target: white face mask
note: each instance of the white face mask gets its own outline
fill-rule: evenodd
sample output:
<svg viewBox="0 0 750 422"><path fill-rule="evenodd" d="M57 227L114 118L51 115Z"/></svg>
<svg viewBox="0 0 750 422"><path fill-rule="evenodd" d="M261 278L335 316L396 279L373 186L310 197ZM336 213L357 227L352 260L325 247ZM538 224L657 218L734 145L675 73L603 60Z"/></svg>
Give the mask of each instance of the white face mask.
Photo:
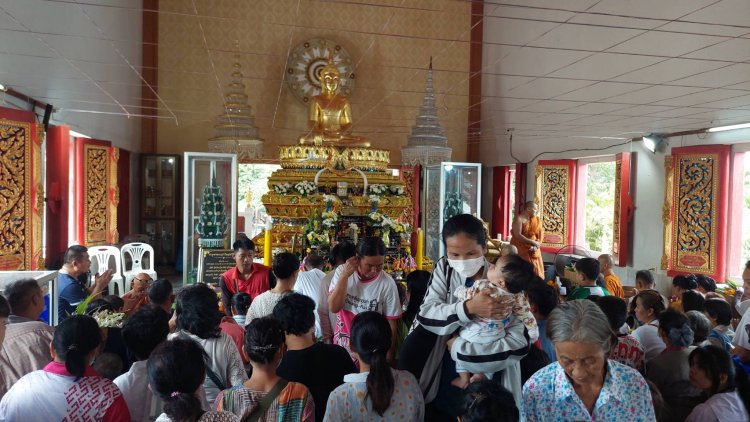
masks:
<svg viewBox="0 0 750 422"><path fill-rule="evenodd" d="M481 268L485 265L485 257L480 257L478 258L461 260L449 259L448 260L449 265L457 271L461 275L467 278L471 277L478 273Z"/></svg>

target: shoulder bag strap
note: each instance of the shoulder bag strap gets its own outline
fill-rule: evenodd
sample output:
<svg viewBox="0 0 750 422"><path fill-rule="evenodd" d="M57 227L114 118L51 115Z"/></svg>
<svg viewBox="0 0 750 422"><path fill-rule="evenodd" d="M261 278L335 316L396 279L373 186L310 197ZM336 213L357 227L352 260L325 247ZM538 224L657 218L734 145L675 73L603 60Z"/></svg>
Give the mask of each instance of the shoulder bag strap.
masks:
<svg viewBox="0 0 750 422"><path fill-rule="evenodd" d="M221 391L225 390L226 388L225 384L221 381L220 377L212 370L210 366L206 365L206 376L215 384L217 388ZM196 341L193 339L182 330L179 331L179 336L184 339L189 339L187 340Z"/></svg>
<svg viewBox="0 0 750 422"><path fill-rule="evenodd" d="M247 422L257 422L266 412L279 395L282 390L288 385L288 380L280 379L272 389L260 400L259 405L245 420Z"/></svg>

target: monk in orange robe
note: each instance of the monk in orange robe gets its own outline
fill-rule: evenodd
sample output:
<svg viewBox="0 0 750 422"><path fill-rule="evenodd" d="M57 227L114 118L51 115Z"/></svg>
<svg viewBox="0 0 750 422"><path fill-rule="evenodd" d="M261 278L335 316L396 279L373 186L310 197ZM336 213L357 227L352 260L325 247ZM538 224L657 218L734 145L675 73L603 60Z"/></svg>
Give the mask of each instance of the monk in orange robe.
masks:
<svg viewBox="0 0 750 422"><path fill-rule="evenodd" d="M529 262L534 266L534 271L540 278L544 279L544 266L540 250L543 233L541 220L537 217L538 211L538 206L533 200L525 203L523 211L514 218L511 231L512 235L511 242L518 250L518 255Z"/></svg>
<svg viewBox="0 0 750 422"><path fill-rule="evenodd" d="M612 256L608 254L604 254L597 257L600 264L600 271L604 276L606 289L614 296L625 298L624 290L619 279L613 270L614 265L614 261Z"/></svg>

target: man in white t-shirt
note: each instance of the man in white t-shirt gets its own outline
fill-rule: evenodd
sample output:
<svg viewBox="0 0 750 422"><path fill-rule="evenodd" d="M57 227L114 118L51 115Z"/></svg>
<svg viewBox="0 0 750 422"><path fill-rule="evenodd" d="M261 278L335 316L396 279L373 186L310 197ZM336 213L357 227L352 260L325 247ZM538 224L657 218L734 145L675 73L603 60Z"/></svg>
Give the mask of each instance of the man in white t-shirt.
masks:
<svg viewBox="0 0 750 422"><path fill-rule="evenodd" d="M334 343L346 348L351 353L349 341L352 321L357 314L367 311L375 311L382 314L388 319L392 332L392 344L387 355L388 361L393 361L397 336L397 322L401 317L402 311L399 300L397 287L392 277L383 271L386 250L383 241L376 237L367 237L357 247L357 255L349 259L335 271L329 290L329 308L331 312L337 313L337 322L334 328Z"/></svg>
<svg viewBox="0 0 750 422"><path fill-rule="evenodd" d="M326 275L322 270L325 264L325 257L314 254L310 254L305 258L304 263L305 271L299 273L294 287L294 291L309 297L315 302L315 334L316 338L321 339L326 343L331 343L332 331L329 317L328 316L328 286L323 286L322 281Z"/></svg>

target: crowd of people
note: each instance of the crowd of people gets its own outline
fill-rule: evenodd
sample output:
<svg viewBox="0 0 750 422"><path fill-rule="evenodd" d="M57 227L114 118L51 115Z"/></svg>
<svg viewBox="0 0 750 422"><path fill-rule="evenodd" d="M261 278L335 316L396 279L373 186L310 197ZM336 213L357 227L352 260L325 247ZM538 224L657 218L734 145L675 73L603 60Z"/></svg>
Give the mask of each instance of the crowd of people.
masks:
<svg viewBox="0 0 750 422"><path fill-rule="evenodd" d="M105 272L86 285L90 262L85 246L71 246L66 253L60 275L60 324L53 328L38 320L44 308L44 294L35 280L22 280L9 285L0 298L0 421L349 421L554 421L560 420L653 421L747 421L750 404L750 311L750 288L729 299L716 293L716 281L704 276L675 276L670 299L659 293L649 270L636 273L635 294L627 298L609 255L575 261L575 287L560 296L562 289L543 280L536 204L528 202L513 224L514 242L493 265L486 258L487 233L481 221L465 213L445 221L442 236L446 254L434 264L433 272L413 270L401 284L384 271L386 248L379 237L364 238L356 245L345 241L334 245L328 257L310 254L303 261L288 251L276 255L270 268L254 262L256 245L244 237L233 244L236 266L224 273L217 289L203 283L174 290L170 281L139 274L123 297L102 295L112 275ZM104 324L102 315L125 314L122 323ZM742 276L750 287L750 262ZM741 315L735 332L732 316Z"/></svg>

